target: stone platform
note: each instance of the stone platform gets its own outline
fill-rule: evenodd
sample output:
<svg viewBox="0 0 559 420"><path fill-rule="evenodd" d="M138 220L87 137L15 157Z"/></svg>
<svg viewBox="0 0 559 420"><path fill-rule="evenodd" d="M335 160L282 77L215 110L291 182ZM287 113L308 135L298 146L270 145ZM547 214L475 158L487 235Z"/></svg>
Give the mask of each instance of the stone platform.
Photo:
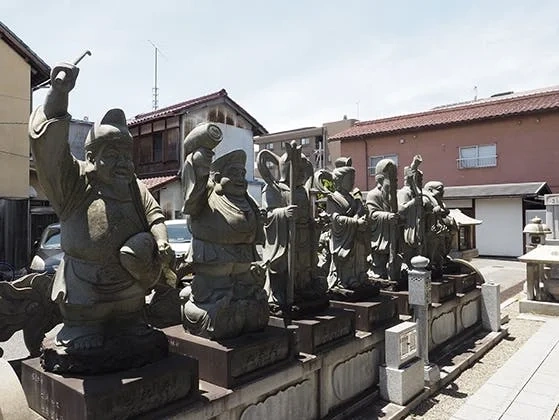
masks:
<svg viewBox="0 0 559 420"><path fill-rule="evenodd" d="M136 369L101 375L81 376L62 375L44 371L38 358L23 361L21 382L30 407L46 419L80 419L89 420L98 419L106 420L131 418L163 407L177 400L182 400L185 405L189 403L186 397L198 395L198 364L196 360L184 356L172 355L162 360Z"/></svg>
<svg viewBox="0 0 559 420"><path fill-rule="evenodd" d="M163 329L169 341L169 350L173 353L190 356L199 361L200 379L225 388L232 388L244 383L266 375L272 371L284 368L293 361L297 354L296 347L295 328L286 329L268 326L263 332L246 334L238 338L215 341L193 335L186 332L181 324Z"/></svg>
<svg viewBox="0 0 559 420"><path fill-rule="evenodd" d="M334 308L329 308L318 314L304 319L292 320L291 324L297 326L297 338L299 351L310 354L316 354L337 345L344 340L353 339L355 332L355 314L351 311ZM270 318L269 325L276 327L284 327L285 322L283 318L272 316Z"/></svg>
<svg viewBox="0 0 559 420"><path fill-rule="evenodd" d="M394 323L399 322L397 305L398 297L394 296L381 295L364 302L330 301L331 307L342 309L351 310L355 312L355 329L363 331L373 331L379 328L383 328L389 326Z"/></svg>

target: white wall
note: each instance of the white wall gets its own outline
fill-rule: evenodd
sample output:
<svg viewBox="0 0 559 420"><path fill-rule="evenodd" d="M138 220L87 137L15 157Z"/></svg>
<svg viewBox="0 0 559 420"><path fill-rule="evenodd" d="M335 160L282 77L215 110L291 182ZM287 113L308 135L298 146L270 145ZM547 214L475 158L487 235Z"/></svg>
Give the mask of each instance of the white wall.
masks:
<svg viewBox="0 0 559 420"><path fill-rule="evenodd" d="M221 123L216 123L221 129L223 133L223 141L214 149L215 155L214 159L234 150L240 149L244 150L247 156L246 171L247 169L247 180L252 181L254 180L254 149L252 131Z"/></svg>
<svg viewBox="0 0 559 420"><path fill-rule="evenodd" d="M169 215L168 219L172 219L175 218L175 211L181 211L183 204L183 198L181 188L180 180L177 180L166 185L160 190L160 198L159 202L162 209L166 215Z"/></svg>
<svg viewBox="0 0 559 420"><path fill-rule="evenodd" d="M483 220L483 224L476 226L476 245L480 255L500 256L509 257L517 257L523 254L523 227L522 198L494 198L490 199L475 199L475 218Z"/></svg>

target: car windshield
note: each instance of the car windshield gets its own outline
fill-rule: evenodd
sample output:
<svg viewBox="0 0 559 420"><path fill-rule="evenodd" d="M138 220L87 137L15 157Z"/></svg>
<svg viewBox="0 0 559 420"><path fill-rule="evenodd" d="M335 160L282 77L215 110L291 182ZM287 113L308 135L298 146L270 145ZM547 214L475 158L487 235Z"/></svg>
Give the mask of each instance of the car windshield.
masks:
<svg viewBox="0 0 559 420"><path fill-rule="evenodd" d="M46 248L51 249L59 248L61 247L60 242L60 230L58 229L52 229L47 232L44 239L42 244L42 248Z"/></svg>
<svg viewBox="0 0 559 420"><path fill-rule="evenodd" d="M176 224L174 225L167 225L168 239L168 243L185 243L191 241L191 234L188 229L186 224Z"/></svg>

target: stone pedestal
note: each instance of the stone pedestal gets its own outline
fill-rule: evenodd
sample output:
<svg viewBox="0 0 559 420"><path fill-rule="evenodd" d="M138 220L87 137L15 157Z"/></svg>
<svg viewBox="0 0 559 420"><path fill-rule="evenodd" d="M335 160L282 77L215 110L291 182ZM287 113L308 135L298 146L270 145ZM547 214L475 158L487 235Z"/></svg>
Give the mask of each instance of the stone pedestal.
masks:
<svg viewBox="0 0 559 420"><path fill-rule="evenodd" d="M173 353L190 356L199 361L200 379L225 388L231 388L284 367L293 361L297 353L294 329L267 327L263 332L246 334L238 338L216 341L192 335L184 331L184 327L180 325L166 328L163 330L169 341L169 350Z"/></svg>
<svg viewBox="0 0 559 420"><path fill-rule="evenodd" d="M423 361L417 358L400 368L385 366L380 367L379 383L380 387L380 393L383 399L401 405L405 405L418 394L424 390L424 376Z"/></svg>
<svg viewBox="0 0 559 420"><path fill-rule="evenodd" d="M183 356L172 355L162 360L142 367L104 375L86 376L77 376L61 375L45 371L40 365L39 359L31 359L22 362L22 384L30 407L47 419L79 419L90 420L97 419L108 420L112 419L119 420L137 416L162 407L170 403L198 393L198 364L196 360Z"/></svg>
<svg viewBox="0 0 559 420"><path fill-rule="evenodd" d="M436 364L430 363L425 365L424 366L424 381L425 385L431 387L437 383L440 379L440 368Z"/></svg>
<svg viewBox="0 0 559 420"><path fill-rule="evenodd" d="M481 287L481 310L482 324L484 329L495 332L500 331L501 324L500 303L500 285L493 283L484 283Z"/></svg>
<svg viewBox="0 0 559 420"><path fill-rule="evenodd" d="M378 328L381 328L398 321L397 297L393 296L388 296L382 295L365 302L360 302L330 301L331 307L355 311L355 329L363 331L373 331Z"/></svg>
<svg viewBox="0 0 559 420"><path fill-rule="evenodd" d="M16 373L10 364L0 356L0 419L5 419L30 420L38 417L29 407L26 397Z"/></svg>
<svg viewBox="0 0 559 420"><path fill-rule="evenodd" d="M477 275L474 271L470 273L460 274L444 274L442 279L453 281L455 285L455 294L464 294L476 288L476 283Z"/></svg>
<svg viewBox="0 0 559 420"><path fill-rule="evenodd" d="M343 342L344 340L353 339L355 334L355 313L347 310L330 308L317 315L303 319L291 321L293 325L297 326L297 338L299 351L310 354L317 354ZM269 325L276 327L284 327L284 318L270 316Z"/></svg>
<svg viewBox="0 0 559 420"><path fill-rule="evenodd" d="M431 282L431 291L432 295L431 299L432 303L442 303L446 301L455 297L455 282L452 280L446 280L442 279L439 281L435 281Z"/></svg>
<svg viewBox="0 0 559 420"><path fill-rule="evenodd" d="M393 296L397 298L396 303L397 301L397 306L398 314L403 315L411 315L411 310L409 304L409 295L408 291L399 291L381 290L381 296Z"/></svg>

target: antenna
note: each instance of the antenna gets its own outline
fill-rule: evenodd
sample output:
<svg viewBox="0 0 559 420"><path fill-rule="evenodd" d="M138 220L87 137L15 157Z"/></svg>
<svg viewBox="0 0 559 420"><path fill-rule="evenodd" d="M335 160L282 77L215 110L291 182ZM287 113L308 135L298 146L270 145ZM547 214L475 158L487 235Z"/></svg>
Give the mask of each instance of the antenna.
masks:
<svg viewBox="0 0 559 420"><path fill-rule="evenodd" d="M478 86L474 86L473 91L474 89L474 101L477 100L478 94Z"/></svg>
<svg viewBox="0 0 559 420"><path fill-rule="evenodd" d="M153 110L158 110L158 97L159 89L157 84L158 82L158 54L162 54L161 50L150 40L147 41L154 47L154 86L152 89L152 104Z"/></svg>

